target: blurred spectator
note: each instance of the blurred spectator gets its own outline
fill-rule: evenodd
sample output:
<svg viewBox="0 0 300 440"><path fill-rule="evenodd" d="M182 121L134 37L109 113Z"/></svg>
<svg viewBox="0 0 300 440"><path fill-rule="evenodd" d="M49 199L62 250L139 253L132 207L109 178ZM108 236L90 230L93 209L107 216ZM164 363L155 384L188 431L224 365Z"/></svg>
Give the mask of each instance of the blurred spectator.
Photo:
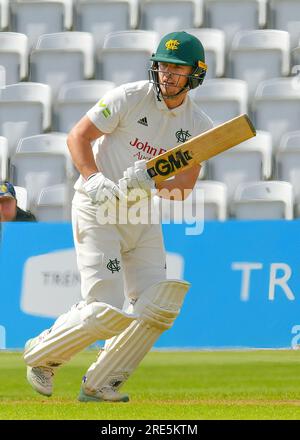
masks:
<svg viewBox="0 0 300 440"><path fill-rule="evenodd" d="M10 182L6 181L4 182L0 182L0 222L9 222L13 221L18 222L35 222L36 220L35 216L31 213L29 211L25 211L19 208L17 205L16 193L13 185Z"/></svg>

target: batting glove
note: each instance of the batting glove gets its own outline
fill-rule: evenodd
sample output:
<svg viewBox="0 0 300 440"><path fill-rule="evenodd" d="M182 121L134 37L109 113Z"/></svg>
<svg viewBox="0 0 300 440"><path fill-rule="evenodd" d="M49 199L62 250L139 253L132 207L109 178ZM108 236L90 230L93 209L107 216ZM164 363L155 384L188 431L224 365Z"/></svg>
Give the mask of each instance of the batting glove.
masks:
<svg viewBox="0 0 300 440"><path fill-rule="evenodd" d="M105 202L108 198L111 202L115 199L119 199L126 198L126 196L114 182L107 178L101 172L97 172L99 173L92 174L83 185L84 189L94 204L100 204Z"/></svg>
<svg viewBox="0 0 300 440"><path fill-rule="evenodd" d="M148 191L155 188L155 183L149 175L147 171L146 164L146 160L141 160L135 162L134 166L128 168L124 173L124 178L126 182L128 189L132 189L139 188Z"/></svg>

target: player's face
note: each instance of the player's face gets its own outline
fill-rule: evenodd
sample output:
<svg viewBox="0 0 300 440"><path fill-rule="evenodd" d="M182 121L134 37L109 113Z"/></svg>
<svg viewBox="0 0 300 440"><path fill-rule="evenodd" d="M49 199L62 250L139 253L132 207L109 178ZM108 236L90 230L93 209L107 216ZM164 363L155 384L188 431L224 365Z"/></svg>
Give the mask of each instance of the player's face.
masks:
<svg viewBox="0 0 300 440"><path fill-rule="evenodd" d="M158 71L160 87L163 96L170 96L175 95L186 85L188 80L187 75L191 74L193 69L191 66L185 66L168 63L158 62Z"/></svg>
<svg viewBox="0 0 300 440"><path fill-rule="evenodd" d="M16 200L10 197L1 197L0 200L0 222L7 222L12 221L15 219L16 215L16 211L17 205Z"/></svg>

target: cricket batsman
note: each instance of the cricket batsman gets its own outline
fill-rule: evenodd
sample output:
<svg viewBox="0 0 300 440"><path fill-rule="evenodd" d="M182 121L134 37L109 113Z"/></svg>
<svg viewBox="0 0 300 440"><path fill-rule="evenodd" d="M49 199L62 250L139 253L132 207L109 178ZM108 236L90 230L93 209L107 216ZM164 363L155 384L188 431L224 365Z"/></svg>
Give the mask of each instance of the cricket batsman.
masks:
<svg viewBox="0 0 300 440"><path fill-rule="evenodd" d="M174 146L211 128L213 124L209 118L188 96L188 92L202 84L207 70L203 45L197 38L185 32L174 32L163 37L151 59L152 65L149 71L149 80L122 85L105 94L72 129L68 136L67 142L74 164L81 174L76 184L72 210L73 232L79 270L81 275L82 300L55 321L52 327L26 343L24 357L27 368L27 378L32 387L41 394L51 396L53 389L53 381L57 368L70 360L73 356L98 340L106 341L96 360L88 369L83 379L78 399L82 402L124 402L129 400L128 396L119 392L120 388L134 371L161 334L172 326L179 313L190 284L186 282L166 279L165 252L160 224L124 224L119 222L106 224L99 220L99 209L105 200L111 203L117 203L127 197L119 181L125 182L129 190L142 189L150 198L155 190L163 190L164 197L174 189L178 189L183 199L195 185L200 169L199 164L156 186L146 171L146 161Z"/></svg>

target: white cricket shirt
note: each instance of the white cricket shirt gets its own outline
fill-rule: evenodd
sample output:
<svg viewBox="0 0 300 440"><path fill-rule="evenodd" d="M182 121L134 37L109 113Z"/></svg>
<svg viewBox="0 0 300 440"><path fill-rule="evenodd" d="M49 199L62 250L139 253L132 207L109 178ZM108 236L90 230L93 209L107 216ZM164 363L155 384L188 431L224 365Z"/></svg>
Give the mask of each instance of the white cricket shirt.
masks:
<svg viewBox="0 0 300 440"><path fill-rule="evenodd" d="M182 105L174 109L168 109L163 99L159 101L156 95L154 86L147 80L122 85L106 93L99 102L87 112L87 116L104 135L94 143L93 150L97 166L106 177L117 183L127 168L133 165L135 161L143 159L150 159L211 128L213 124L209 117L187 96ZM77 190L83 181L80 177L75 186Z"/></svg>

